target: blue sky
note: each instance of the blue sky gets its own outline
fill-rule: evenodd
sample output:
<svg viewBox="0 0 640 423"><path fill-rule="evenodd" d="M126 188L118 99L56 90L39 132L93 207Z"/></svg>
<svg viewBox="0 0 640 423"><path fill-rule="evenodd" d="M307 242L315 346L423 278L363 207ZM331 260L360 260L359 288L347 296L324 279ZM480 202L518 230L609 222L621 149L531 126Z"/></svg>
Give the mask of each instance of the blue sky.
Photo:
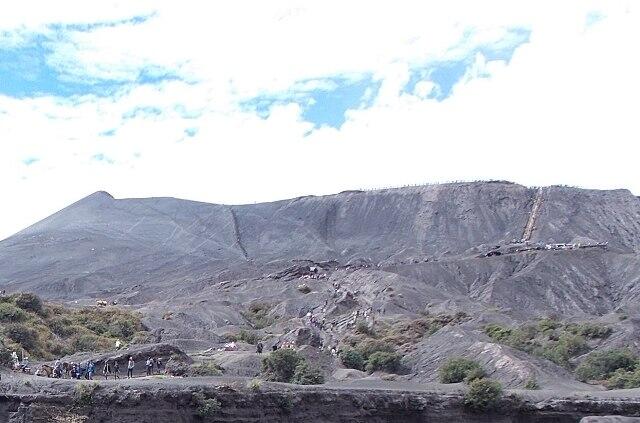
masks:
<svg viewBox="0 0 640 423"><path fill-rule="evenodd" d="M401 4L362 4L333 1L241 1L231 4L142 0L136 2L61 0L53 4L29 0L7 6L0 17L0 175L3 199L12 206L0 210L0 239L93 191L107 190L117 197L173 196L211 202L242 203L360 188L468 179L509 179L532 185L562 183L599 188L627 187L640 192L633 154L613 155L617 151L636 149L639 131L634 110L640 92L635 42L640 36L639 8L633 1L501 2L454 1L440 4L401 0ZM603 162L616 162L601 178L588 170L601 167ZM602 152L602 139L611 147ZM568 165L567 156L581 165Z"/></svg>

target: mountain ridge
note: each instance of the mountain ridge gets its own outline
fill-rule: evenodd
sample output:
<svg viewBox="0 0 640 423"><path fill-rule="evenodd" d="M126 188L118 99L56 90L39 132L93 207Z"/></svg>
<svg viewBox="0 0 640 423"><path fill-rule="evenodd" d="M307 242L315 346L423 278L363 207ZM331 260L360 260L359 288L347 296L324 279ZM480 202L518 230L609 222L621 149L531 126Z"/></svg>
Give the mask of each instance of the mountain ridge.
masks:
<svg viewBox="0 0 640 423"><path fill-rule="evenodd" d="M188 345L216 346L225 333L252 326L247 309L250 304L269 304L270 327L263 336L289 340L308 310L331 309L324 315L345 332L349 314L368 310L379 320L415 319L425 314L465 312L473 317L454 330L445 328L417 344L418 349L407 358L413 380L429 380L440 362L441 352L464 355L473 349L483 352L487 366L497 366L506 359L521 362L524 353L493 345L481 329L486 323L515 324L552 315L558 318L610 322L617 330L602 346L631 346L640 321L640 200L627 190L584 190L566 187L531 188L504 182L471 182L301 197L267 203L240 205L220 205L171 198L115 199L105 192L94 193L0 243L0 286L8 292L26 291L77 306L105 300L143 312L145 325ZM536 373L555 385L576 384L552 366L533 359L518 372L495 368L496 376L516 387L524 383L526 375ZM326 331L319 334L329 343L336 335ZM336 285L349 293L336 296ZM618 322L616 316L624 314L630 319Z"/></svg>

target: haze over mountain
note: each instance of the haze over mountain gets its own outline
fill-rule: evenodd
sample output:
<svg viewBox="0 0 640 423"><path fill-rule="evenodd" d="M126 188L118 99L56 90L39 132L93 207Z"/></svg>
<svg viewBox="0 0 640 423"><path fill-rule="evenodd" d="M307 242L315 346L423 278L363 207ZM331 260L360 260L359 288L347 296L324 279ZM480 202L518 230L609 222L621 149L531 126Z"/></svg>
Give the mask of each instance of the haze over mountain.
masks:
<svg viewBox="0 0 640 423"><path fill-rule="evenodd" d="M478 329L488 322L516 323L554 314L564 319L598 319L616 324L616 333L602 345L631 344L638 329L640 262L640 200L627 190L599 191L562 187L530 188L506 182L475 182L412 187L364 192L354 191L319 197L304 197L270 203L236 206L209 204L170 198L117 199L98 191L0 243L0 286L8 291L33 291L46 298L88 305L101 298L141 310L150 329L164 329L166 338L218 341L227 330L248 324L245 314L248 304L266 301L276 322L269 333L287 337L287 319L297 319L310 310L327 307L326 317L338 320L352 311L370 309L376 316L417 316L423 313L464 312L472 317L462 325L444 328L424 341L406 358L412 372L406 377L432 381L433 371L448 354L474 352L495 368L496 376L511 386L519 386L531 373L554 384L578 383L556 366L507 347L497 347ZM522 364L514 370L499 369L495 363L506 356ZM337 282L353 296L335 299L332 288ZM307 280L313 267L319 268L322 277ZM630 316L624 323L612 319L614 312ZM298 292L300 282L310 286L311 294Z"/></svg>

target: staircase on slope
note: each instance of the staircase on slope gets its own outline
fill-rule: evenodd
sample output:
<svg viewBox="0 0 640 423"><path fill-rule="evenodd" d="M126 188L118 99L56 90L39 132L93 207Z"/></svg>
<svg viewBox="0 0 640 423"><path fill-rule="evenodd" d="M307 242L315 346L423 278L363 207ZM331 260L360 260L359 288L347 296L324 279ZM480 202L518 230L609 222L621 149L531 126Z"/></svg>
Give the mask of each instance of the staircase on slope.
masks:
<svg viewBox="0 0 640 423"><path fill-rule="evenodd" d="M539 188L536 194L532 208L529 215L529 218L525 227L522 235L521 242L527 242L531 239L535 226L537 220L539 215L541 206L543 201L543 189Z"/></svg>

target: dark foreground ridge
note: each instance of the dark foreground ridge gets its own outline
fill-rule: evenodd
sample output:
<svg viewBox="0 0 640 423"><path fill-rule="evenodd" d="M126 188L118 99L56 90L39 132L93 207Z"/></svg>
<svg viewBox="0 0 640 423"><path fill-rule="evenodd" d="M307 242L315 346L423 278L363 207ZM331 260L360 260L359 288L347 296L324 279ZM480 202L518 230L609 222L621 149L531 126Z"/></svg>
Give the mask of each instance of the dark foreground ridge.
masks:
<svg viewBox="0 0 640 423"><path fill-rule="evenodd" d="M122 384L111 382L83 382L79 385L69 381L43 381L13 390L20 391L0 396L0 420L7 423L28 422L108 422L131 423L171 423L207 421L245 423L295 422L304 421L324 423L335 422L452 422L535 423L594 422L612 423L619 420L596 416L637 414L640 409L640 399L627 397L631 392L616 396L603 393L593 396L574 394L555 399L550 392L538 392L534 394L505 396L497 411L481 413L471 411L464 406L462 393L458 391L405 390L350 386L346 385L302 387L264 382L257 387L242 378L200 378L196 379L171 379L137 380ZM204 410L203 403L212 400L215 406Z"/></svg>
<svg viewBox="0 0 640 423"><path fill-rule="evenodd" d="M639 416L636 390L616 391L640 386L640 285L640 200L626 190L600 191L557 186L533 189L508 182L473 182L335 194L240 206L209 204L170 198L118 199L100 191L0 242L0 289L7 290L0 303L0 326L5 346L23 348L37 361L51 360L51 355L83 351L64 361L98 360L122 359L139 344L167 343L190 361L191 375L214 369L225 377L276 379L281 376L261 370L263 357L274 347L294 350L287 358L304 365L295 378L288 373L282 380L327 384L310 389L273 384L274 391L292 392L294 402L306 395L319 395L312 405L307 397L291 413L321 413L334 390L345 390L345 403L331 409L355 416L325 421L360 421L356 417L396 410L395 401L411 409L422 400L405 399L399 390L420 396L422 387L435 386L425 409L438 409L452 421L577 421L589 413ZM502 409L511 409L509 393L522 391L521 398L534 398L534 409L516 414L540 419L559 411L558 420L482 420L481 412L456 419L458 397L472 388L474 379L498 381L507 392ZM82 334L76 334L65 320L37 311L22 310L20 292L31 292L72 309L111 309L119 324L104 316L102 326L84 318ZM223 415L231 416L245 404L260 404L261 413L269 417L269 396L247 397L241 389L220 394ZM124 393L139 385L140 408L153 401L155 382L121 382ZM156 382L176 396L176 413L189 407L173 387L186 383L166 378ZM7 393L7 404L30 406L12 387ZM439 421L432 414L398 421ZM126 409L132 402L115 400L112 410ZM448 386L456 386L456 393L436 395ZM601 402L602 395L620 398L620 402ZM70 313L75 318L98 315L93 312ZM125 346L110 352L117 337ZM58 400L44 395L33 404ZM546 403L563 404L559 409L544 409ZM373 405L365 399L386 398ZM354 388L375 387L374 393ZM551 393L545 401L537 392ZM265 354L255 352L261 343Z"/></svg>

